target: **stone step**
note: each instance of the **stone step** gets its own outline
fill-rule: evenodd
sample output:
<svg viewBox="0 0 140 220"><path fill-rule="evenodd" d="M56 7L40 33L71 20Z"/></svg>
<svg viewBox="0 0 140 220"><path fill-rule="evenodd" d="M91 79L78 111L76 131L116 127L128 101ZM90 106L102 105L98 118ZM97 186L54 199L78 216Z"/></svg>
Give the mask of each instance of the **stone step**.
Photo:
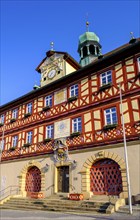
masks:
<svg viewBox="0 0 140 220"><path fill-rule="evenodd" d="M119 212L125 213L123 212L128 213L129 213L129 206L127 205L123 206L121 206L118 211ZM140 214L140 205L133 205L132 207L132 211L135 212L139 212Z"/></svg>
<svg viewBox="0 0 140 220"><path fill-rule="evenodd" d="M14 199L14 198L9 200L8 199L7 204L10 203L17 203L21 202L19 203L30 204L48 204L46 203L53 204L58 204L58 203L62 205L68 204L71 205L77 205L81 204L81 201L74 201L68 200L64 201L54 200L22 200Z"/></svg>
<svg viewBox="0 0 140 220"><path fill-rule="evenodd" d="M100 203L100 201L105 202L109 202L111 198L115 198L118 199L118 196L114 196L100 195L94 195L88 200L92 201L96 201L95 202L99 201Z"/></svg>
<svg viewBox="0 0 140 220"><path fill-rule="evenodd" d="M98 208L84 207L86 208L80 207L71 207L67 206L69 207L52 206L47 206L45 207L39 206L33 205L35 206L25 206L20 204L18 205L11 205L9 206L5 204L6 205L2 205L1 208L4 209L15 209L19 210L17 209L32 210L42 210L46 211L44 210L53 211L64 211L62 212L71 211L81 211L81 209L83 213L83 211L86 212L88 211L93 212L104 212L107 210L103 208Z"/></svg>
<svg viewBox="0 0 140 220"><path fill-rule="evenodd" d="M9 205L14 204L18 205L19 203L19 202L25 205L32 205L30 204L35 205L33 204L38 205L54 205L54 206L58 204L62 206L68 206L73 207L77 206L86 207L99 207L106 206L106 208L109 204L109 202L103 203L105 202L100 202L84 201L75 201L67 200L64 202L65 201L51 200L32 200L34 201L30 200L26 200L22 199L20 201L17 199L13 199L15 198L8 200L6 204Z"/></svg>
<svg viewBox="0 0 140 220"><path fill-rule="evenodd" d="M107 209L110 204L110 202L105 200L105 197L103 197L104 199L104 201L98 201L98 197L94 200L84 200L78 201L70 200L67 198L62 197L58 198L58 196L54 196L54 197L38 199L28 198L12 198L2 205L0 207L3 209L12 209L34 210L46 210L51 211L70 212L77 212L75 211L86 213L92 212L97 213L105 213ZM97 202L96 200L97 198Z"/></svg>

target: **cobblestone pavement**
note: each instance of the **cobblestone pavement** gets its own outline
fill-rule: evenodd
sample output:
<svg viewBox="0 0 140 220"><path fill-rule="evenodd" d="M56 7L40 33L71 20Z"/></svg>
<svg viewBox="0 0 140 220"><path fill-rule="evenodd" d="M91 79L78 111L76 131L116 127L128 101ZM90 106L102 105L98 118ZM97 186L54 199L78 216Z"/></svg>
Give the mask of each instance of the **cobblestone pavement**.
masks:
<svg viewBox="0 0 140 220"><path fill-rule="evenodd" d="M65 213L57 212L39 211L30 211L12 210L1 210L0 213L0 220L50 220L54 219L59 220L139 220L140 218L140 212L136 212L132 215L124 213L115 213L111 215L99 214L92 214L72 213Z"/></svg>

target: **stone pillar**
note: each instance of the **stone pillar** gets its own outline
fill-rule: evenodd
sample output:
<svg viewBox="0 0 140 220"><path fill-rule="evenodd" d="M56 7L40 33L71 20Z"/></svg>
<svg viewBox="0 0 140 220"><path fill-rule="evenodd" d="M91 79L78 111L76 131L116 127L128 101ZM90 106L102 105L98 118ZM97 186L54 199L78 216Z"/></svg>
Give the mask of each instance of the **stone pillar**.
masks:
<svg viewBox="0 0 140 220"><path fill-rule="evenodd" d="M88 44L87 47L87 55L90 55L89 46Z"/></svg>
<svg viewBox="0 0 140 220"><path fill-rule="evenodd" d="M83 58L83 48L80 49L81 53L81 58Z"/></svg>
<svg viewBox="0 0 140 220"><path fill-rule="evenodd" d="M87 171L82 171L80 172L82 176L82 187L81 192L84 196L84 199L86 199L90 198L93 193L91 192L90 191L90 170L85 170Z"/></svg>
<svg viewBox="0 0 140 220"><path fill-rule="evenodd" d="M95 51L95 55L97 55L97 47L98 46L94 45Z"/></svg>

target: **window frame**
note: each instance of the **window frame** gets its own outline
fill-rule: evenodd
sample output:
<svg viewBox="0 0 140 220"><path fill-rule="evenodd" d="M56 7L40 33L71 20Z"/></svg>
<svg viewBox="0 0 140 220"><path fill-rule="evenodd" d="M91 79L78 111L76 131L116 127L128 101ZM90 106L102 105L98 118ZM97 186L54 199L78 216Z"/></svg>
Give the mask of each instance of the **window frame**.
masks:
<svg viewBox="0 0 140 220"><path fill-rule="evenodd" d="M14 135L12 138L12 147L17 147L18 143L18 135Z"/></svg>
<svg viewBox="0 0 140 220"><path fill-rule="evenodd" d="M0 117L0 124L4 124L5 122L5 114L1 114Z"/></svg>
<svg viewBox="0 0 140 220"><path fill-rule="evenodd" d="M138 73L140 73L140 57L137 57L137 61Z"/></svg>
<svg viewBox="0 0 140 220"><path fill-rule="evenodd" d="M76 132L82 133L82 117L80 116L79 117L72 118L72 121L71 121L71 131L72 131L72 133L76 133ZM79 129L79 123L80 123L80 129ZM74 120L77 120L74 122ZM78 119L80 119L80 121ZM76 126L76 127L75 127ZM75 129L76 128L76 129Z"/></svg>
<svg viewBox="0 0 140 220"><path fill-rule="evenodd" d="M69 91L69 95L70 99L72 97L78 97L79 95L79 87L78 83L76 84L74 84L70 86ZM78 88L75 88L76 86ZM72 88L73 86L74 88ZM76 93L76 91L77 91L77 92ZM72 95L72 93L73 93L73 94Z"/></svg>
<svg viewBox="0 0 140 220"><path fill-rule="evenodd" d="M51 125L46 125L45 130L45 139L53 139L54 137L54 124L49 124Z"/></svg>
<svg viewBox="0 0 140 220"><path fill-rule="evenodd" d="M30 102L26 104L26 113L29 114L27 113L32 114L33 108L33 104L34 103Z"/></svg>
<svg viewBox="0 0 140 220"><path fill-rule="evenodd" d="M116 106L115 106L108 108L104 109L104 118L105 126L110 125L118 124L118 117L117 110ZM113 116L114 112L111 111L114 109L115 109L115 115L116 119L114 122ZM108 119L111 120L110 121L110 123L107 122ZM105 112L108 110L109 110L109 112ZM107 116L108 118L107 120ZM108 116L109 115L109 118Z"/></svg>
<svg viewBox="0 0 140 220"><path fill-rule="evenodd" d="M104 72L100 73L100 85L102 86L110 84L112 84L113 81L112 74L113 71L109 69L110 70L108 70ZM110 76L111 74L111 81L109 81L108 77ZM103 83L103 79L105 78L105 83ZM110 75L107 75L108 72L110 72ZM105 76L103 76L101 75L105 74Z"/></svg>
<svg viewBox="0 0 140 220"><path fill-rule="evenodd" d="M26 136L26 143L28 144L32 144L33 142L33 131L31 130L29 131L27 131ZM30 139L32 140L29 140Z"/></svg>
<svg viewBox="0 0 140 220"><path fill-rule="evenodd" d="M44 106L47 107L52 107L53 105L53 95L51 94L46 96L45 95L44 102ZM48 100L47 101L47 99L48 99Z"/></svg>
<svg viewBox="0 0 140 220"><path fill-rule="evenodd" d="M16 108L12 110L12 119L17 119L18 117L18 108Z"/></svg>

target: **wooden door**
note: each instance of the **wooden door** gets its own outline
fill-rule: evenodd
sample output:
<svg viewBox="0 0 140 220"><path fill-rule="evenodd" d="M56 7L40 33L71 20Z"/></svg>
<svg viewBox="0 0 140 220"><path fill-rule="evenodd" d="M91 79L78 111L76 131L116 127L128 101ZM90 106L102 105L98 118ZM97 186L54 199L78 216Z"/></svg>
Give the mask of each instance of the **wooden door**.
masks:
<svg viewBox="0 0 140 220"><path fill-rule="evenodd" d="M61 166L63 167L58 167L58 192L69 192L69 166Z"/></svg>
<svg viewBox="0 0 140 220"><path fill-rule="evenodd" d="M27 192L27 196L32 196L30 195L34 192L38 192L41 191L41 173L39 169L35 166L31 167L28 171L26 175L26 184L25 189Z"/></svg>
<svg viewBox="0 0 140 220"><path fill-rule="evenodd" d="M92 165L90 172L90 182L91 190L94 194L98 194L115 195L119 195L122 191L122 180L120 168L118 164L114 161L110 159L103 159L96 162L96 163Z"/></svg>

